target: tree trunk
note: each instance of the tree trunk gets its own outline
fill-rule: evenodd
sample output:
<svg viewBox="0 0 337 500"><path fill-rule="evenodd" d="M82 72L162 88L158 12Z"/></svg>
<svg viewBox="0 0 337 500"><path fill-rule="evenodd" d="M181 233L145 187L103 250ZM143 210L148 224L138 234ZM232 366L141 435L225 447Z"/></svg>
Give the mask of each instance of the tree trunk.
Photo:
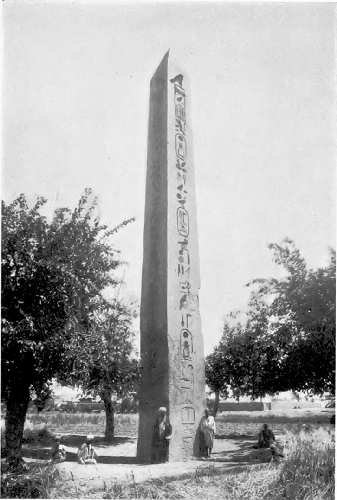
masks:
<svg viewBox="0 0 337 500"><path fill-rule="evenodd" d="M29 386L23 384L12 389L6 403L5 433L7 461L11 468L16 468L22 461L22 443L24 426L30 395L29 390Z"/></svg>
<svg viewBox="0 0 337 500"><path fill-rule="evenodd" d="M111 400L111 394L105 394L102 398L104 403L105 409L106 418L105 437L106 441L111 443L113 441L114 435L114 408L113 404Z"/></svg>
<svg viewBox="0 0 337 500"><path fill-rule="evenodd" d="M214 413L214 417L216 416L218 411L219 405L219 391L216 391L215 393L214 410L213 409Z"/></svg>

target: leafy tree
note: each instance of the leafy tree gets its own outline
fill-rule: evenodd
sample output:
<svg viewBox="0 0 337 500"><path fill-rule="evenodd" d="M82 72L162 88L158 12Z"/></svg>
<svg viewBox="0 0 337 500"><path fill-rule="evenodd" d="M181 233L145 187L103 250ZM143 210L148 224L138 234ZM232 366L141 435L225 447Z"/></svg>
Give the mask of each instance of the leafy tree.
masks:
<svg viewBox="0 0 337 500"><path fill-rule="evenodd" d="M73 336L88 330L90 316L104 300L102 293L106 288L118 284L112 273L119 264L118 254L111 245L110 238L118 229L132 220L127 220L111 231L94 216L96 200L91 201L91 191L87 189L74 210L64 208L56 210L50 223L40 210L47 201L40 196L31 208L23 194L11 203L2 203L2 397L6 404L6 443L7 459L14 467L20 462L23 430L31 389L43 398L51 380L62 366L65 348Z"/></svg>
<svg viewBox="0 0 337 500"><path fill-rule="evenodd" d="M247 395L253 398L262 397L266 394L287 390L303 390L315 393L335 392L335 285L336 263L335 254L332 250L328 267L313 270L309 270L299 251L291 240L286 239L280 244L273 244L269 246L273 253L274 261L285 269L286 275L279 279L258 279L251 282L252 292L244 324L231 325L225 321L223 336L219 344L207 359L206 370L207 383L216 392L226 394L224 388L229 385L236 396Z"/></svg>
<svg viewBox="0 0 337 500"><path fill-rule="evenodd" d="M218 410L220 396L226 398L229 396L229 387L234 388L234 383L233 378L235 377L239 378L240 374L239 365L235 366L233 354L233 350L235 347L239 348L240 343L236 341L242 336L242 327L240 323L234 324L229 320L233 318L227 318L224 324L222 339L211 354L207 356L205 366L205 372L207 385L215 394L214 415L216 415ZM237 356L237 360L242 360L242 356Z"/></svg>
<svg viewBox="0 0 337 500"><path fill-rule="evenodd" d="M217 413L219 396L228 397L230 389L234 397L238 399L243 395L250 396L254 399L262 397L267 393L274 392L281 389L278 384L280 380L278 361L279 356L278 347L272 339L267 340L265 310L257 312L256 308L251 310L244 324L240 323L234 324L226 320L224 325L223 334L221 340L212 353L206 360L206 382L215 393L216 398L214 412Z"/></svg>
<svg viewBox="0 0 337 500"><path fill-rule="evenodd" d="M135 309L116 299L109 304L105 304L91 317L88 329L88 334L73 337L65 356L62 370L59 374L59 380L64 383L79 386L86 395L99 396L104 403L106 415L106 422L105 437L108 442L112 441L114 434L114 405L112 401L112 396L122 397L135 390L139 376L138 361L132 357L133 350L132 341L134 335L132 329L132 320L135 315Z"/></svg>
<svg viewBox="0 0 337 500"><path fill-rule="evenodd" d="M336 256L334 250L330 249L330 263L326 266L315 270L309 269L299 251L291 240L287 239L280 244L272 244L268 247L273 251L274 261L285 269L287 273L285 277L280 279L256 280L252 283L258 287L256 293L262 298L267 296L272 298L269 315L270 319L269 328L281 347L284 354L282 361L283 373L283 378L291 381L291 390L303 390L318 394L325 392L335 393L335 340L336 326L335 321L336 273Z"/></svg>
<svg viewBox="0 0 337 500"><path fill-rule="evenodd" d="M228 396L228 387L230 382L227 369L227 365L225 357L225 353L220 349L216 348L211 354L207 356L205 366L205 372L207 384L211 390L215 393L215 401L213 410L215 416L217 413L219 405L220 396L227 398Z"/></svg>

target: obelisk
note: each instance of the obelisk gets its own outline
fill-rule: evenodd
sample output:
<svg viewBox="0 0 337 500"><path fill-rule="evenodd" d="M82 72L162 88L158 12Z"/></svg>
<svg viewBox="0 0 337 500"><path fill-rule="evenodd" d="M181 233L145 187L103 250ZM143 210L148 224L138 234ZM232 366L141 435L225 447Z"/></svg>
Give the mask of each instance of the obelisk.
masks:
<svg viewBox="0 0 337 500"><path fill-rule="evenodd" d="M143 250L142 290L140 319L142 379L140 390L139 429L137 455L140 462L151 462L151 445L153 428L158 408L162 406L166 407L173 430L169 448L169 461L183 460L198 454L198 428L205 406L204 354L200 320L198 294L200 286L199 261L196 216L196 207L191 133L190 92L186 75L172 63L167 52L151 79L150 88L146 191Z"/></svg>

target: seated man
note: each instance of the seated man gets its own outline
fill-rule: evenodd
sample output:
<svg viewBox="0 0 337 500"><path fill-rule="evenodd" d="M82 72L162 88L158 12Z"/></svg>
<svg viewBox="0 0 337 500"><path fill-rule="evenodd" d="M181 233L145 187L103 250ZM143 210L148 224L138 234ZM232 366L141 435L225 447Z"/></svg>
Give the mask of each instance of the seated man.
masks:
<svg viewBox="0 0 337 500"><path fill-rule="evenodd" d="M259 432L258 437L258 442L257 447L260 448L269 448L271 444L275 442L275 438L274 434L267 424L263 424L262 430Z"/></svg>
<svg viewBox="0 0 337 500"><path fill-rule="evenodd" d="M259 432L257 445L254 446L254 448L270 448L272 455L272 459L276 457L283 457L282 451L281 450L279 446L277 445L273 431L269 428L267 424L263 424L262 430Z"/></svg>
<svg viewBox="0 0 337 500"><path fill-rule="evenodd" d="M95 464L97 463L97 459L98 457L95 449L92 445L93 440L95 436L89 435L86 438L86 442L82 444L79 448L77 453L78 457L78 463L83 464Z"/></svg>
<svg viewBox="0 0 337 500"><path fill-rule="evenodd" d="M62 443L62 438L58 436L57 436L55 440L55 443L52 449L51 456L51 461L54 462L62 462L66 460L66 449L64 445Z"/></svg>

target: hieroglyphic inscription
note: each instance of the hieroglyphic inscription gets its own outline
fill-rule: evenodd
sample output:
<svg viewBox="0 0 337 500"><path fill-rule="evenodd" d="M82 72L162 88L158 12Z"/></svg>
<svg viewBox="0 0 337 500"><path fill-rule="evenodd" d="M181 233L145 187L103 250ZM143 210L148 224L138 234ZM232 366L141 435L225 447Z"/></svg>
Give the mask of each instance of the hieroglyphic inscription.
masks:
<svg viewBox="0 0 337 500"><path fill-rule="evenodd" d="M177 227L179 234L183 236L188 237L189 231L189 216L187 210L183 207L178 207L177 212ZM186 254L186 248L185 250L184 248L185 252Z"/></svg>
<svg viewBox="0 0 337 500"><path fill-rule="evenodd" d="M191 332L187 329L183 329L181 333L181 350L182 356L184 360L190 359L191 360L192 359L193 349L192 337Z"/></svg>
<svg viewBox="0 0 337 500"><path fill-rule="evenodd" d="M194 375L193 377L194 371L193 366L190 361L186 362L185 360L181 361L181 388L188 388L192 389L194 384Z"/></svg>
<svg viewBox="0 0 337 500"><path fill-rule="evenodd" d="M182 408L182 423L189 424L193 424L195 421L195 412L193 407L191 406L186 406Z"/></svg>
<svg viewBox="0 0 337 500"><path fill-rule="evenodd" d="M178 401L179 405L188 404L193 404L193 396L194 396L193 392L193 388L188 388L190 387L184 388L185 387L180 387L180 389L178 397Z"/></svg>
<svg viewBox="0 0 337 500"><path fill-rule="evenodd" d="M188 194L187 181L188 177L186 127L186 97L183 85L183 75L179 74L171 80L174 88L174 111L175 133L174 141L175 149L176 175L176 198L177 202L176 217L176 222L178 253L178 257L176 265L179 294L180 332L179 358L181 367L179 391L179 400L182 406L181 415L181 422L184 427L184 434L188 436L193 432L195 417L195 411L191 404L193 400L194 380L193 335L193 316L197 311L198 306L197 299L191 292L190 272L191 268L189 244L190 230L190 215L188 211L187 200Z"/></svg>
<svg viewBox="0 0 337 500"><path fill-rule="evenodd" d="M193 445L193 436L185 436L187 437L183 437L183 450L184 452L188 457L189 453L189 452Z"/></svg>
<svg viewBox="0 0 337 500"><path fill-rule="evenodd" d="M186 437L193 437L195 433L194 422L190 424L184 424L183 429L183 435Z"/></svg>

